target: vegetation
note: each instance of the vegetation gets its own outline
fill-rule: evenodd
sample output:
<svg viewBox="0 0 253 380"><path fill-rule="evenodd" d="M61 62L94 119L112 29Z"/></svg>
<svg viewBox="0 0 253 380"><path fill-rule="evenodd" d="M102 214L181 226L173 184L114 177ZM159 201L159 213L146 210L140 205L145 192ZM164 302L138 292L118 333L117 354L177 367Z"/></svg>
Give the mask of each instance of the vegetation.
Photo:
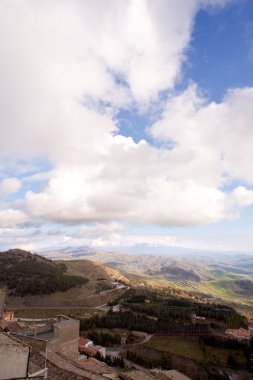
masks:
<svg viewBox="0 0 253 380"><path fill-rule="evenodd" d="M192 324L192 323L185 325L174 324L170 324L165 320L155 320L143 315L134 314L132 311L120 312L114 312L110 311L104 316L100 316L96 315L88 319L80 319L80 330L83 331L91 329L99 328L103 328L103 327L111 329L114 328L124 328L130 330L137 330L149 333L166 334L177 334L181 335L184 334L189 335L208 334L208 328L206 324Z"/></svg>
<svg viewBox="0 0 253 380"><path fill-rule="evenodd" d="M245 318L236 312L232 307L219 304L197 302L192 300L169 296L162 296L156 293L146 291L145 293L131 290L125 297L122 303L125 308L139 314L156 318L160 321L166 321L171 325L181 325L191 324L192 320L192 315L203 317L210 321L219 323L225 327L235 328L245 326Z"/></svg>
<svg viewBox="0 0 253 380"><path fill-rule="evenodd" d="M153 292L140 292L137 290L132 289L125 293L124 298L120 301L125 311L116 312L110 311L103 317L97 316L81 321L81 330L86 330L105 327L110 329L117 328L124 328L130 330L137 330L154 334L181 335L205 335L210 333L210 326L222 328L236 328L245 325L245 319L232 308L224 305L207 303L202 303L194 302L189 299L166 297ZM199 321L194 320L193 315L203 317L206 319Z"/></svg>
<svg viewBox="0 0 253 380"><path fill-rule="evenodd" d="M199 362L216 365L218 367L228 367L236 369L248 369L249 367L250 350L248 346L238 342L212 336L204 337L181 337L153 336L150 341L145 344L146 350L154 350L163 353L167 353L193 359Z"/></svg>
<svg viewBox="0 0 253 380"><path fill-rule="evenodd" d="M165 354L164 354L159 358L152 358L141 354L136 352L136 351L127 350L126 357L127 359L132 361L140 365L144 366L148 368L156 368L154 367L165 369L171 369L171 361L169 356Z"/></svg>
<svg viewBox="0 0 253 380"><path fill-rule="evenodd" d="M91 340L95 342L96 342L96 344L104 346L111 346L120 345L121 341L121 337L119 334L115 334L107 332L92 330L93 331L88 332L87 337Z"/></svg>
<svg viewBox="0 0 253 380"><path fill-rule="evenodd" d="M51 261L40 256L32 254L28 252L19 250L11 250L6 252L2 252L0 256L0 265L1 269L0 276L0 282L9 288L9 295L13 296L38 295L50 294L59 291L65 291L76 286L80 286L88 282L88 280L78 276L71 276L64 274L66 271L66 266L63 264L56 264Z"/></svg>
<svg viewBox="0 0 253 380"><path fill-rule="evenodd" d="M101 361L107 364L108 366L113 367L125 368L125 362L123 358L118 356L114 357L109 355L107 355L104 357L103 358L99 352L95 355L95 357L96 359Z"/></svg>
<svg viewBox="0 0 253 380"><path fill-rule="evenodd" d="M16 309L14 308L11 308L15 310L15 317L20 318L43 318L47 319L46 318L50 319L55 317L59 314L63 314L69 317L74 318L88 318L92 316L93 314L97 314L98 312L97 311L89 310L85 310L81 308L80 309L68 307L64 308L51 308L53 307L47 308L39 308L31 307L33 308L28 308L24 309L20 308Z"/></svg>

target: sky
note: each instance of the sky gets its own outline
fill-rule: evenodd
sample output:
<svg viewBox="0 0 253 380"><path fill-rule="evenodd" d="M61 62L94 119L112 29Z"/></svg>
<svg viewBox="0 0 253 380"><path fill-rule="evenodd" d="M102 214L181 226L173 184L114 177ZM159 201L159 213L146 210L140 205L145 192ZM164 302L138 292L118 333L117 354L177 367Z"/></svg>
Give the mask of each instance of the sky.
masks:
<svg viewBox="0 0 253 380"><path fill-rule="evenodd" d="M0 6L0 250L17 247L37 251L44 249L87 246L97 249L133 249L136 245L148 250L170 247L231 251L253 251L253 2L249 0L65 0L35 1L1 0Z"/></svg>

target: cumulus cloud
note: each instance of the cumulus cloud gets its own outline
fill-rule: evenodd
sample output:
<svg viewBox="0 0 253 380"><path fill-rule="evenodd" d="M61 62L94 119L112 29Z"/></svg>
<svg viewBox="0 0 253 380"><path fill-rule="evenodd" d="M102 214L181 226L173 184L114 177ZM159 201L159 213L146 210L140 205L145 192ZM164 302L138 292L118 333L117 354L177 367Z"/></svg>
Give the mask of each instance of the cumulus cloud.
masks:
<svg viewBox="0 0 253 380"><path fill-rule="evenodd" d="M10 155L32 160L37 157L47 158L51 165L50 172L46 173L42 170L25 177L25 183L43 179L46 183L41 190L34 191L31 186L25 197L23 205L28 214L35 219L69 223L124 221L172 226L188 226L206 224L238 217L242 207L252 204L251 191L247 186L253 182L251 169L253 136L252 131L252 108L253 92L252 88L230 90L221 103L209 102L199 94L196 85L191 85L187 90L176 96L171 95L163 104L164 108L160 118L149 131L155 141L153 145L143 140L135 144L131 137L119 136L117 114L119 110L134 107L143 110L157 102L162 91L172 91L182 74L181 70L190 41L195 16L200 7L223 5L228 2L224 0L152 1L74 1L70 2L50 1L36 2L27 0L21 3L5 1L1 2L0 25L0 79L2 84L0 92L0 110L1 132L0 151L3 157ZM245 182L242 186L227 191L224 187L236 180ZM117 241L118 232L112 232L113 236Z"/></svg>
<svg viewBox="0 0 253 380"><path fill-rule="evenodd" d="M18 192L22 185L21 181L17 178L13 177L14 178L7 178L1 181L0 184L0 195L5 196Z"/></svg>
<svg viewBox="0 0 253 380"><path fill-rule="evenodd" d="M185 50L189 44L195 14L200 7L214 2L194 0L172 2L163 0L155 1L142 0L138 1L129 0L122 2L111 0L106 2L96 1L80 1L76 0L71 2L51 1L35 2L30 0L22 1L1 1L0 44L0 79L2 84L0 94L1 141L0 142L1 154L20 154L23 158L32 155L45 155L51 159L60 160L82 153L92 145L98 144L97 139L107 133L114 133L118 131L111 112L133 104L138 107L157 98L160 91L172 89L180 74L181 65L185 58ZM221 0L214 3L225 4L225 0ZM101 104L105 114L101 115Z"/></svg>
<svg viewBox="0 0 253 380"><path fill-rule="evenodd" d="M226 219L230 220L238 217L241 207L252 204L251 192L242 186L230 191L224 190L224 186L229 184L232 180L242 180L253 183L251 167L253 136L251 127L253 118L252 111L253 92L252 88L229 91L222 103L209 103L198 94L196 86L190 86L185 92L169 100L161 119L153 125L150 131L155 139L172 143L173 149L157 148L145 142L134 143L131 139L118 136L105 140L100 154L97 152L89 166L84 165L66 166L57 168L44 191L39 193L28 192L26 198L28 210L33 216L51 219L57 221L70 221L74 222L119 219L126 219L131 222L156 224L172 226L198 225L217 222Z"/></svg>
<svg viewBox="0 0 253 380"><path fill-rule="evenodd" d="M221 175L227 173L227 177L253 183L253 174L251 168L252 151L253 141L252 123L253 117L252 103L253 99L253 88L239 88L228 91L221 103L209 102L199 94L196 85L192 85L183 93L169 100L165 110L160 120L151 128L151 132L154 138L172 142L176 145L172 154L187 164L187 169L188 175L195 177L199 174L202 182L204 181L219 187L226 178Z"/></svg>

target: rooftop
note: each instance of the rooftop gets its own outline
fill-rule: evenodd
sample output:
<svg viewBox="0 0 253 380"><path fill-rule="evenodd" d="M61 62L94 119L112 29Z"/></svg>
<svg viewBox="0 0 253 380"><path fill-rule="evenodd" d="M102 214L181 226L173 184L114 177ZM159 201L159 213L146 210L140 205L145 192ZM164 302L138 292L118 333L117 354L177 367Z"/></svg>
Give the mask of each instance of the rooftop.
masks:
<svg viewBox="0 0 253 380"><path fill-rule="evenodd" d="M85 380L90 379L90 378L84 375L74 373L55 364L50 360L45 361L45 357L42 355L38 353L33 352L30 358L28 371L30 374L34 373L34 372L42 369L45 368L45 363L48 370L48 380Z"/></svg>
<svg viewBox="0 0 253 380"><path fill-rule="evenodd" d="M116 372L109 367L105 364L94 358L91 358L87 359L83 359L79 361L77 363L86 369L98 374L110 374Z"/></svg>
<svg viewBox="0 0 253 380"><path fill-rule="evenodd" d="M5 333L0 333L0 345L9 345L22 346L26 346L23 343L16 339L9 336Z"/></svg>
<svg viewBox="0 0 253 380"><path fill-rule="evenodd" d="M49 340L53 340L55 338L54 333L54 331L52 330L50 331L38 333L36 334L36 338L39 339L49 341ZM35 335L32 336L35 337Z"/></svg>
<svg viewBox="0 0 253 380"><path fill-rule="evenodd" d="M80 345L79 346L79 350L83 353L89 355L96 355L97 351L96 349L90 348Z"/></svg>
<svg viewBox="0 0 253 380"><path fill-rule="evenodd" d="M121 372L119 375L120 379L127 380L154 380L154 378L152 375L142 371L138 370L132 370L125 372Z"/></svg>
<svg viewBox="0 0 253 380"><path fill-rule="evenodd" d="M176 370L154 370L153 372L157 374L158 375L157 377L158 379L177 380L191 380L189 377L180 372Z"/></svg>
<svg viewBox="0 0 253 380"><path fill-rule="evenodd" d="M58 327L59 325L59 327L65 325L63 326L68 325L70 325L78 323L77 320L71 319L65 319L67 320L62 320L58 322L54 323L54 326Z"/></svg>
<svg viewBox="0 0 253 380"><path fill-rule="evenodd" d="M55 365L56 367L62 369L60 370L68 371L76 375L81 376L81 379L85 378L86 379L96 380L103 379L103 377L98 374L96 374L88 369L84 368L76 362L70 359L64 355L58 352L50 352L52 351L48 352L48 360L50 363ZM59 380L57 379L51 378L53 379L51 380ZM63 379L69 379L67 377ZM72 379L71 376L70 379Z"/></svg>
<svg viewBox="0 0 253 380"><path fill-rule="evenodd" d="M14 334L24 332L30 330L32 330L31 329L27 323L23 322L20 322L17 321L13 322L9 322L6 328L9 332Z"/></svg>

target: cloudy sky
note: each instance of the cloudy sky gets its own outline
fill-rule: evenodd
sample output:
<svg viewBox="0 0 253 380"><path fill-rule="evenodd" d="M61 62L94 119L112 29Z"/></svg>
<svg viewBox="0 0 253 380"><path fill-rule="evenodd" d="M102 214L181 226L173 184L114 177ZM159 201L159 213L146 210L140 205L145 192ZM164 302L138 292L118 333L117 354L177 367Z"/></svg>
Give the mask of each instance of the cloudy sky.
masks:
<svg viewBox="0 0 253 380"><path fill-rule="evenodd" d="M0 6L0 248L19 247L37 250L44 248L87 245L96 248L142 245L147 247L174 246L209 249L253 251L253 2L249 0L24 0L1 0Z"/></svg>

